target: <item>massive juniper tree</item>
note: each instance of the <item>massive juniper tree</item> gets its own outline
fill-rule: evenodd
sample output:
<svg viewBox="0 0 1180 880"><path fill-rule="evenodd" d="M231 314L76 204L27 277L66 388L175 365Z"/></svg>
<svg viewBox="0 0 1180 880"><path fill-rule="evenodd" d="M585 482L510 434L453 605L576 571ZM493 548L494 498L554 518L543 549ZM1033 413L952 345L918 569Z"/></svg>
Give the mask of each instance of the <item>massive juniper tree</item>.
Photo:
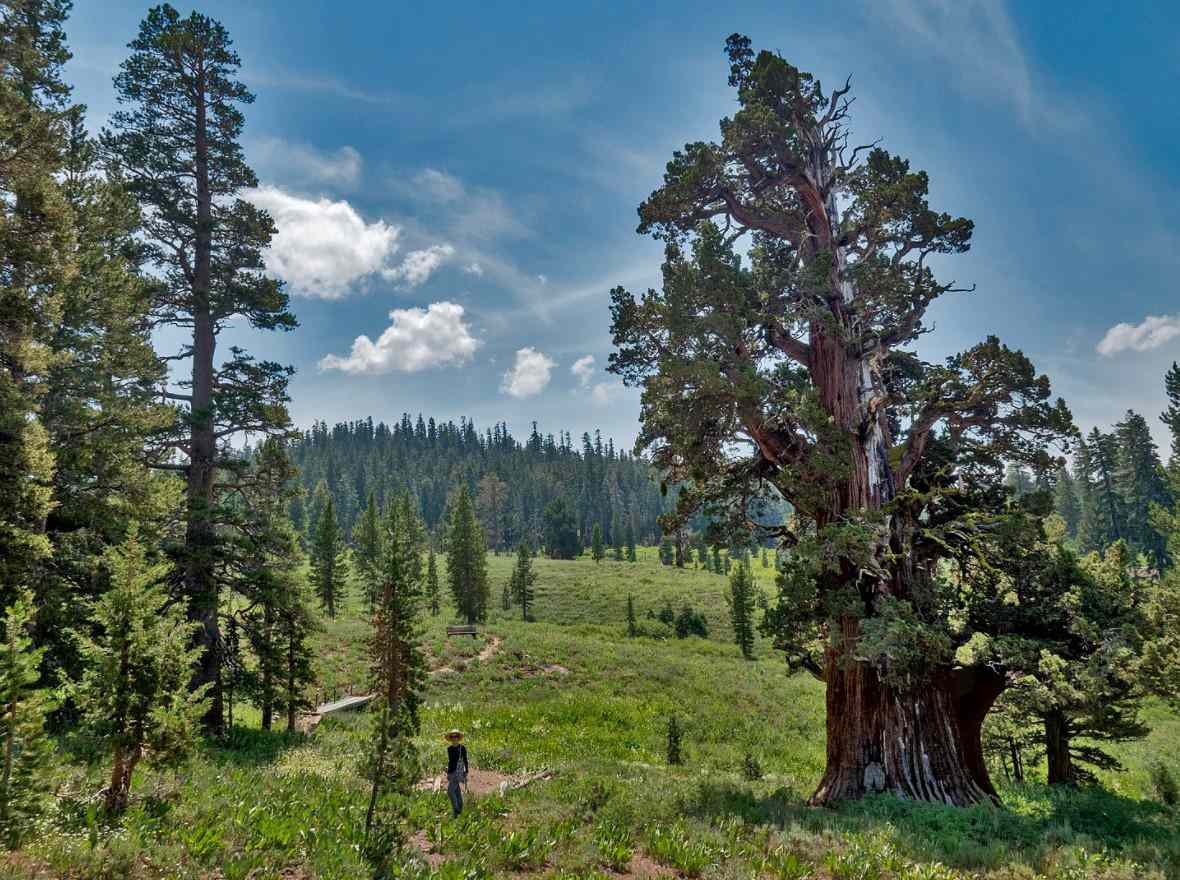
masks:
<svg viewBox="0 0 1180 880"><path fill-rule="evenodd" d="M141 203L150 258L164 280L153 304L155 325L179 327L192 336L174 358L189 361L192 375L163 396L177 404L176 428L167 441L185 461L171 464L187 479L186 535L181 562L190 618L201 625L196 638L202 649L196 684L212 684L208 725L216 731L222 727L222 703L219 685L219 585L215 574L218 551L218 472L233 464L222 448L237 434L285 429L289 421L285 407L288 369L274 363L256 361L240 348L230 349L230 358L218 366L215 353L219 334L230 321L243 321L258 329L291 329L296 325L280 283L264 273L262 253L276 231L270 217L241 198L242 191L258 184L244 158L239 139L245 122L240 108L254 97L236 77L241 62L223 25L197 12L184 17L166 3L150 9L114 82L121 109L115 112L102 138L103 152Z"/></svg>
<svg viewBox="0 0 1180 880"><path fill-rule="evenodd" d="M1023 464L1035 473L1053 465L1044 446L1072 429L1070 416L1026 357L992 337L940 364L923 363L912 351L931 303L955 288L935 277L931 259L968 250L973 223L930 208L927 176L875 146L849 148L849 85L826 94L817 80L771 52L754 53L747 38L734 34L726 43L739 109L721 123L720 142L694 142L672 155L662 185L640 206L640 230L666 242L662 289L637 297L619 287L613 293L614 373L643 388L640 447L649 450L668 482L684 481L675 518L685 520L702 506L746 524L745 505L775 489L807 528L771 527L793 554L795 571L784 573L776 639L823 677L827 687L827 768L812 801L826 804L882 789L910 798L966 805L995 795L982 760L980 725L1004 681L986 666L963 668L954 662L955 643L968 635L948 621L944 599L955 595L937 564L957 544L967 544L979 510L1002 517L1004 462ZM748 265L734 249L748 246Z"/></svg>

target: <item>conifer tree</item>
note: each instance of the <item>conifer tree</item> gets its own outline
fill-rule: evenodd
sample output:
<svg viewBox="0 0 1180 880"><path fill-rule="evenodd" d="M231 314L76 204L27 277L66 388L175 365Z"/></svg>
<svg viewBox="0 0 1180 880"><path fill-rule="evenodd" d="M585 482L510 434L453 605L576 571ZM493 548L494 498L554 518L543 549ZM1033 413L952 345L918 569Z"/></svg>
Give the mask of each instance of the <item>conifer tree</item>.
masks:
<svg viewBox="0 0 1180 880"><path fill-rule="evenodd" d="M243 518L242 556L236 589L249 603L241 621L257 662L253 686L255 702L260 709L262 729L269 730L278 711L290 703L292 683L303 688L308 682L306 670L310 669L310 658L294 658L293 653L306 652L308 647L294 623L309 617L298 536L288 515L291 498L299 491L295 481L297 474L281 441L276 438L267 438L255 453L252 472L244 494L250 509ZM290 681L292 669L297 673L295 682Z"/></svg>
<svg viewBox="0 0 1180 880"><path fill-rule="evenodd" d="M413 740L419 729L419 710L425 678L425 663L420 646L419 619L422 593L419 530L408 497L389 505L385 514L379 570L380 588L374 613L370 647L372 687L377 696L373 710L374 722L366 768L371 786L365 821L365 853L381 876L386 860L403 842L407 800L419 778L420 764ZM460 506L474 525L470 501L464 493L467 503Z"/></svg>
<svg viewBox="0 0 1180 880"><path fill-rule="evenodd" d="M620 562L624 560L624 535L618 515L616 514L612 517L611 530L611 536L613 548L613 556L615 561Z"/></svg>
<svg viewBox="0 0 1180 880"><path fill-rule="evenodd" d="M748 562L740 561L730 577L728 601L732 626L736 643L739 647L744 658L748 660L753 659L754 641L754 629L755 589L753 575Z"/></svg>
<svg viewBox="0 0 1180 880"><path fill-rule="evenodd" d="M595 523L593 528L591 546L592 558L596 563L600 563L605 557L605 549L601 524Z"/></svg>
<svg viewBox="0 0 1180 880"><path fill-rule="evenodd" d="M379 582L377 567L379 563L381 542L380 525L380 517L374 492L370 491L367 506L354 530L355 547L354 558L358 575L364 585L364 594L369 608L372 609L376 596L375 591Z"/></svg>
<svg viewBox="0 0 1180 880"><path fill-rule="evenodd" d="M761 566L764 568L769 568L769 557L767 549L764 545L761 549Z"/></svg>
<svg viewBox="0 0 1180 880"><path fill-rule="evenodd" d="M60 76L69 56L62 27L70 6L61 0L46 0L7 6L0 18L0 607L13 604L22 590L34 583L33 568L51 553L44 526L52 505L53 459L47 434L39 415L53 353L46 343L53 326L62 316L64 282L76 268L69 259L74 232L66 202L58 182L66 140L62 118L69 101L69 89Z"/></svg>
<svg viewBox="0 0 1180 880"><path fill-rule="evenodd" d="M477 484L476 507L478 518L490 548L497 553L504 548L505 536L505 519L507 504L507 485L495 473L488 473Z"/></svg>
<svg viewBox="0 0 1180 880"><path fill-rule="evenodd" d="M534 598L534 588L537 578L531 563L531 551L527 544L523 542L518 546L516 562L509 583L510 595L521 608L522 621L529 621Z"/></svg>
<svg viewBox="0 0 1180 880"><path fill-rule="evenodd" d="M650 453L665 485L676 485L676 508L662 519L667 526L686 525L699 514L724 509L730 518L750 524L770 487L803 519L798 530L781 521L771 524L809 570L807 599L784 594L778 644L806 652L826 679L827 768L811 800L817 805L859 799L876 789L904 797L966 806L995 796L978 752L978 723L994 700L994 672L985 668L964 682L953 646L976 626L950 610L963 597L938 564L981 517L1023 515L1000 506L1003 462L1017 462L1037 474L1053 464L1045 447L1068 442L1073 419L1026 356L992 337L936 363L914 352L931 305L956 285L938 280L932 258L968 250L974 224L930 205L928 176L908 160L871 144L857 150L851 120L850 83L825 92L819 80L771 50L756 51L748 37L733 33L724 45L737 104L727 109L716 140L693 142L672 154L657 189L640 205L640 230L665 245L662 289L612 291L612 372L644 393L639 448ZM898 638L876 654L862 647L878 624ZM897 609L913 609L914 626L895 627ZM935 657L929 647L932 633L949 649ZM912 659L899 676L899 650Z"/></svg>
<svg viewBox="0 0 1180 880"><path fill-rule="evenodd" d="M1114 476L1114 482L1124 515L1125 538L1132 549L1146 554L1153 565L1162 568L1167 562L1166 539L1152 526L1151 515L1153 508L1170 508L1172 500L1165 471L1146 420L1132 411L1128 411L1124 420L1115 427L1118 454Z"/></svg>
<svg viewBox="0 0 1180 880"><path fill-rule="evenodd" d="M626 553L627 561L632 562L637 562L637 555L636 542L633 523L629 517L626 529Z"/></svg>
<svg viewBox="0 0 1180 880"><path fill-rule="evenodd" d="M488 604L489 587L487 574L486 549L482 532L475 518L467 488L463 486L458 495L451 519L447 550L447 573L449 586L459 614L469 625L485 621Z"/></svg>
<svg viewBox="0 0 1180 880"><path fill-rule="evenodd" d="M1071 538L1077 538L1082 512L1074 481L1067 467L1063 463L1057 472L1054 490L1054 509L1064 522L1067 536Z"/></svg>
<svg viewBox="0 0 1180 880"><path fill-rule="evenodd" d="M0 760L0 839L9 850L17 850L43 811L45 780L52 749L44 728L46 715L53 707L48 692L39 688L41 659L45 649L34 648L29 633L33 617L33 598L26 591L5 612L0 650Z"/></svg>
<svg viewBox="0 0 1180 880"><path fill-rule="evenodd" d="M138 238L141 212L118 179L105 174L84 126L84 108L75 106L65 113L66 145L59 181L73 231L67 252L58 256L75 268L60 284L60 310L50 333L42 341L48 353L48 367L41 377L39 420L45 430L53 462L52 507L43 528L52 550L32 584L38 609L35 641L47 648L42 669L47 677L79 674L76 646L65 635L85 623L87 603L101 586L92 576L94 560L106 546L123 540L131 517L138 518L144 539L154 543L175 513L175 494L171 483L145 467L146 462L161 462L167 453L152 446L155 434L172 423L172 410L159 399L159 385L167 371L153 349L148 311L154 282L139 271L144 249Z"/></svg>
<svg viewBox="0 0 1180 880"><path fill-rule="evenodd" d="M1086 445L1093 478L1089 494L1093 508L1094 531L1091 536L1091 544L1084 549L1101 551L1116 541L1126 539L1125 511L1123 501L1117 489L1116 474L1119 458L1118 441L1115 435L1103 433L1095 427L1088 436Z"/></svg>
<svg viewBox="0 0 1180 880"><path fill-rule="evenodd" d="M432 544L428 552L425 588L425 594L431 615L436 617L439 613L441 593L437 569L436 555Z"/></svg>
<svg viewBox="0 0 1180 880"><path fill-rule="evenodd" d="M336 617L337 606L344 600L348 575L347 550L344 538L336 519L334 503L330 497L323 510L316 531L310 557L312 584L322 607L330 617Z"/></svg>
<svg viewBox="0 0 1180 880"><path fill-rule="evenodd" d="M634 605L633 596L628 593L626 616L628 637L635 637L637 634L637 623Z"/></svg>
<svg viewBox="0 0 1180 880"><path fill-rule="evenodd" d="M1180 364L1174 362L1165 376L1165 392L1168 404L1160 419L1167 426L1171 437L1171 443L1168 470L1174 493L1180 496Z"/></svg>
<svg viewBox="0 0 1180 880"><path fill-rule="evenodd" d="M305 583L301 580L295 580L290 585L286 600L277 608L277 644L281 651L281 691L275 696L275 709L286 714L286 730L290 733L296 731L297 712L312 707L308 694L310 687L316 679L312 661L313 654L308 639L317 627L310 610L310 603Z"/></svg>
<svg viewBox="0 0 1180 880"><path fill-rule="evenodd" d="M558 497L544 508L543 516L546 552L550 558L563 559L574 559L582 553L582 546L577 527L577 523L573 512L564 498Z"/></svg>
<svg viewBox="0 0 1180 880"><path fill-rule="evenodd" d="M241 348L231 347L227 361L216 365L218 335L230 321L241 321L258 330L289 330L297 326L280 283L265 274L263 256L276 230L269 215L240 196L259 182L244 160L240 139L244 124L241 108L254 97L236 77L241 62L223 25L196 12L184 18L167 3L149 10L114 81L120 105L101 139L104 156L118 170L144 210L144 236L161 284L153 302L153 322L182 328L192 336L177 355L190 361L192 375L165 396L177 404L175 428L167 446L188 460L165 465L185 476L187 509L183 560L183 582L191 620L201 623L197 639L203 649L196 683L212 685L208 726L218 732L223 725L220 688L218 546L225 531L217 529L220 498L218 473L237 462L224 448L233 436L244 431L264 434L285 431L290 421L285 407L290 369L269 361L257 361Z"/></svg>
<svg viewBox="0 0 1180 880"><path fill-rule="evenodd" d="M96 635L78 633L84 662L82 679L70 688L86 727L113 756L110 780L103 797L107 813L119 813L127 804L136 767L144 759L158 766L168 766L186 757L195 739L197 721L206 707L208 684L191 689L191 671L202 650L192 646L192 633L199 623L186 622L184 609L171 603L161 585L169 567L149 562L134 530L123 545L109 548L102 557L110 578L110 588L95 602L93 620Z"/></svg>

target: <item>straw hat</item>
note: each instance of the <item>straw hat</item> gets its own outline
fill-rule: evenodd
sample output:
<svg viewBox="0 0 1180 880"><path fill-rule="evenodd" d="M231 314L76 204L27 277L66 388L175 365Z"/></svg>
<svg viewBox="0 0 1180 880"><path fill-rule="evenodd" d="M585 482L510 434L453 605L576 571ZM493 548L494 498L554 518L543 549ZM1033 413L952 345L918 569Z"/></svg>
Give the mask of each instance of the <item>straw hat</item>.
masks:
<svg viewBox="0 0 1180 880"><path fill-rule="evenodd" d="M449 741L453 740L457 742L461 742L464 736L463 732L457 729L453 729L445 733L443 737L444 739Z"/></svg>

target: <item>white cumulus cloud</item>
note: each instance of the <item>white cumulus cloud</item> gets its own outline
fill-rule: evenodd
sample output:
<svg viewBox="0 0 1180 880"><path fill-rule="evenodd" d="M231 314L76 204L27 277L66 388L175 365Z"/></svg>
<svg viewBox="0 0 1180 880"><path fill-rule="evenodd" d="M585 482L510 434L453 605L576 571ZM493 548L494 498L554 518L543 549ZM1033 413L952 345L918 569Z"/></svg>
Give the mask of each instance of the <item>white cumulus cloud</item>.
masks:
<svg viewBox="0 0 1180 880"><path fill-rule="evenodd" d="M454 247L448 244L442 244L408 252L403 260L398 266L382 271L382 276L388 280L400 282L409 287L416 287L425 282L430 276L445 260L454 255L455 251Z"/></svg>
<svg viewBox="0 0 1180 880"><path fill-rule="evenodd" d="M577 379L580 386L585 387L589 384L594 372L595 357L592 355L587 355L576 360L571 367L570 371Z"/></svg>
<svg viewBox="0 0 1180 880"><path fill-rule="evenodd" d="M290 194L274 186L263 185L246 193L246 198L257 206L268 211L274 219L278 230L264 256L267 270L290 284L296 294L330 300L342 297L367 276L386 268L389 259L397 251L400 229L381 220L368 224L347 201L332 201L326 198L308 199Z"/></svg>
<svg viewBox="0 0 1180 880"><path fill-rule="evenodd" d="M451 302L435 302L425 309L418 308L398 309L389 313L391 323L375 343L365 334L357 337L348 356L327 355L318 362L321 370L337 369L355 375L365 374L378 375L393 371L414 372L432 368L463 364L469 361L480 344L464 321L464 307Z"/></svg>
<svg viewBox="0 0 1180 880"><path fill-rule="evenodd" d="M525 347L516 351L514 365L504 374L501 386L501 390L513 397L524 398L539 394L550 382L552 369L556 366L556 362L543 353L531 347Z"/></svg>
<svg viewBox="0 0 1180 880"><path fill-rule="evenodd" d="M1108 356L1127 350L1142 352L1155 349L1180 336L1180 314L1170 316L1148 316L1139 324L1119 323L1109 328L1097 346L1099 355Z"/></svg>

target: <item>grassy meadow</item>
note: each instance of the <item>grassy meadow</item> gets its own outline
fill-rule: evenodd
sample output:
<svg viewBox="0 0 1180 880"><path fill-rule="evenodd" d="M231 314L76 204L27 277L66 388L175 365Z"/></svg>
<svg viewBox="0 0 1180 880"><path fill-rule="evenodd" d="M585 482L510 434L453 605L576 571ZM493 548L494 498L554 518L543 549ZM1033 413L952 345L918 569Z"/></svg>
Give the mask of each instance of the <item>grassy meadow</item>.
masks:
<svg viewBox="0 0 1180 880"><path fill-rule="evenodd" d="M643 548L639 563L537 560L536 622L524 623L498 605L513 559L509 554L490 558L493 610L478 639L445 640L451 610L425 621L424 640L433 668L419 745L430 774L445 762L441 732L453 726L466 730L473 765L507 784L473 796L459 821L451 821L445 793L424 789L415 795L410 815L415 832L401 867L405 877L479 878L491 876L591 878L628 876L864 880L883 878L1180 878L1180 811L1154 801L1147 767L1161 759L1180 777L1180 717L1149 706L1150 738L1118 749L1127 772L1103 775L1101 787L1056 792L1040 784L1001 787L1004 806L957 810L878 797L830 811L804 806L823 768L823 688L806 674L792 675L764 639L753 662L742 660L728 626L723 576L659 566L654 548ZM54 806L38 839L0 864L0 877L199 878L238 880L363 877L368 869L359 854L366 788L357 771L369 724L364 712L325 719L311 735L263 734L251 708L239 705L231 744L207 747L181 771L143 771L136 779L132 806L117 827L104 827L90 796L102 785L103 764L88 762L84 743L62 742ZM366 621L356 598L317 635L320 694L326 698L364 689ZM647 615L670 600L676 609L687 602L706 614L711 638L676 639ZM683 727L684 765L665 765L666 721L675 714ZM633 595L645 637L626 638L626 595ZM770 591L773 571L753 560L760 586ZM479 659L492 637L500 641L494 653Z"/></svg>

